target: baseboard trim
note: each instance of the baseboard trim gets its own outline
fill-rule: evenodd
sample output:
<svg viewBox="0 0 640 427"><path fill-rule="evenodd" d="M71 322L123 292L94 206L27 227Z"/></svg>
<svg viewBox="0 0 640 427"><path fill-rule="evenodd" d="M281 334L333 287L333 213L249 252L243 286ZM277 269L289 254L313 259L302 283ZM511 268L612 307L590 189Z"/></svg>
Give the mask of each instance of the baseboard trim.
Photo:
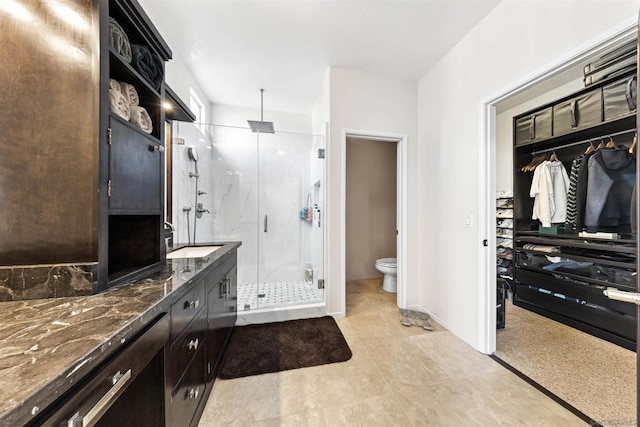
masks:
<svg viewBox="0 0 640 427"><path fill-rule="evenodd" d="M588 425L596 427L604 427L600 423L590 417L541 385L534 380L517 369L494 354L490 354L489 357L522 379L566 409L587 423Z"/></svg>

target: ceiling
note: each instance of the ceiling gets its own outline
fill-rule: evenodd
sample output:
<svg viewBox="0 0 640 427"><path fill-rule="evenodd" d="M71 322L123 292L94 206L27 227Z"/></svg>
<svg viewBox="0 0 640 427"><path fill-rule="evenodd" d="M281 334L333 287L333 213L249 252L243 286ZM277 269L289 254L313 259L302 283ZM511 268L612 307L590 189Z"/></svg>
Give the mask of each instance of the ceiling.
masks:
<svg viewBox="0 0 640 427"><path fill-rule="evenodd" d="M246 107L260 107L259 88L265 88L265 110L283 111L310 114L318 98L326 71L329 66L350 68L398 78L417 80L455 45L498 4L500 0L277 0L138 0L176 55L184 61L211 102Z"/></svg>

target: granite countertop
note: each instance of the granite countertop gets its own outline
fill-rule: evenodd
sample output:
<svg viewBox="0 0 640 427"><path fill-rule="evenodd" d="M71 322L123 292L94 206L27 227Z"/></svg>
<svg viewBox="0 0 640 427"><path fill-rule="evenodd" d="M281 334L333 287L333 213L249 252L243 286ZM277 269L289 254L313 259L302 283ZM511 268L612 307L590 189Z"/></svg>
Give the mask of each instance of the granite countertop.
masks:
<svg viewBox="0 0 640 427"><path fill-rule="evenodd" d="M207 245L225 245L205 257L167 260L162 269L132 283L119 286L91 296L30 300L0 303L0 397L0 425L21 425L45 408L98 365L134 337L159 315L168 311L170 306L182 296L183 292L198 274L211 267L241 244L236 242Z"/></svg>

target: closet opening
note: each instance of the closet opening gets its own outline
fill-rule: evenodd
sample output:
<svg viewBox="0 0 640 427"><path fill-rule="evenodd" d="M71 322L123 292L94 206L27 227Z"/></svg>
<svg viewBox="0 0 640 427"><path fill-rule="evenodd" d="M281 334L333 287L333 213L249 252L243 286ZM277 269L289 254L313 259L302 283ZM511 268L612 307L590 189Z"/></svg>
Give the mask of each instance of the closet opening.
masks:
<svg viewBox="0 0 640 427"><path fill-rule="evenodd" d="M484 119L482 164L483 176L483 222L489 243L485 256L482 288L485 296L481 309L484 322L483 349L586 421L615 425L635 425L637 421L637 319L635 306L609 301L602 291L608 286L637 290L637 240L632 230L605 229L613 224L599 222L595 228L566 230L567 219L539 217L535 202L536 167L565 169L567 176L559 180L569 188L572 167L576 160L596 149L617 151L631 160L637 125L635 105L620 115L611 115L607 98L621 78L634 90L637 84L636 70L631 69L593 86L585 85L584 66L625 45L633 44L637 37L635 21L627 25L550 65L544 73L529 76L483 103ZM583 115L584 127L573 121L577 110ZM596 110L593 123L588 122L589 109ZM599 236L579 234L585 231L611 234ZM625 86L623 93L638 94ZM565 126L563 110L569 119ZM504 286L508 292L498 292Z"/></svg>
<svg viewBox="0 0 640 427"><path fill-rule="evenodd" d="M361 131L345 131L343 135L343 155L342 170L343 205L342 256L343 264L341 292L345 315L349 314L346 297L346 287L366 283L370 286L374 280L381 293L393 299L400 308L406 307L406 231L404 226L406 222L406 135Z"/></svg>

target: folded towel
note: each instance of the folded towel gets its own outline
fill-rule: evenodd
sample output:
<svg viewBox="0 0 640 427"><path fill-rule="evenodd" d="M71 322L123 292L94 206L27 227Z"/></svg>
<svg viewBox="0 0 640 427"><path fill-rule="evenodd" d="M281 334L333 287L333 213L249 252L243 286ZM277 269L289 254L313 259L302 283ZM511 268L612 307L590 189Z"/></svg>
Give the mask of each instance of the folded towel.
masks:
<svg viewBox="0 0 640 427"><path fill-rule="evenodd" d="M139 105L139 97L137 92L134 86L130 84L124 82L120 82L120 87L121 91L127 100L130 105Z"/></svg>
<svg viewBox="0 0 640 427"><path fill-rule="evenodd" d="M120 25L111 17L109 17L109 45L112 50L120 57L128 63L130 63L132 59L131 45L128 38L126 34Z"/></svg>
<svg viewBox="0 0 640 427"><path fill-rule="evenodd" d="M119 91L114 89L110 89L109 92L110 104L110 108L113 113L125 120L130 120L130 107L124 95Z"/></svg>
<svg viewBox="0 0 640 427"><path fill-rule="evenodd" d="M121 92L121 87L119 82L113 79L109 79L109 89L111 90L115 90L119 92Z"/></svg>
<svg viewBox="0 0 640 427"><path fill-rule="evenodd" d="M159 91L164 79L164 67L162 59L156 54L151 52L147 47L135 44L131 44L132 58L131 64L140 74L144 78L157 90Z"/></svg>
<svg viewBox="0 0 640 427"><path fill-rule="evenodd" d="M138 127L144 132L150 134L153 129L152 121L148 113L144 107L136 106L131 104L130 109L131 112L129 121L134 124Z"/></svg>

